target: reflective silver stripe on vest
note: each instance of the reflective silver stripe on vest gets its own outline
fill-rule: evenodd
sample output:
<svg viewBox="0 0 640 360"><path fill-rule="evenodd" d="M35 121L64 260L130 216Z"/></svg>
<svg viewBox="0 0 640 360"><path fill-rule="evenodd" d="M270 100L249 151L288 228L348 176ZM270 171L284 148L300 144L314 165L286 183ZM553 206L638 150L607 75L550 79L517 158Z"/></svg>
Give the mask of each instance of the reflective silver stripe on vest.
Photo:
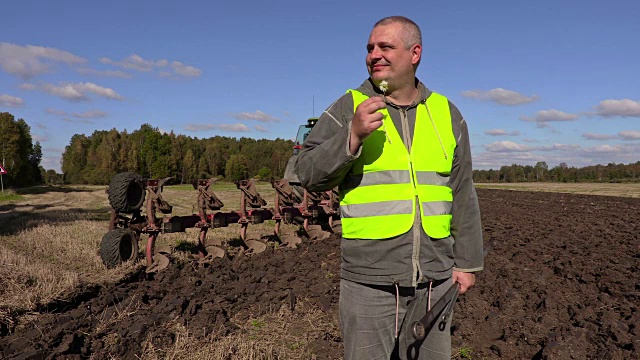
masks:
<svg viewBox="0 0 640 360"><path fill-rule="evenodd" d="M423 209L425 216L436 215L451 215L452 203L451 201L434 201L432 202L422 202Z"/></svg>
<svg viewBox="0 0 640 360"><path fill-rule="evenodd" d="M409 170L389 170L387 171L383 171L371 172L363 174L353 175L346 177L341 185L342 189L348 190L349 189L353 189L359 186L365 186L387 184L395 184L410 183L411 181Z"/></svg>
<svg viewBox="0 0 640 360"><path fill-rule="evenodd" d="M412 214L413 202L412 200L398 200L394 201L374 202L363 204L340 205L341 218L357 218L375 216L395 215L402 214Z"/></svg>
<svg viewBox="0 0 640 360"><path fill-rule="evenodd" d="M446 175L441 175L440 173L429 171L418 171L416 172L418 184L425 185L432 185L445 186L449 183L450 176Z"/></svg>

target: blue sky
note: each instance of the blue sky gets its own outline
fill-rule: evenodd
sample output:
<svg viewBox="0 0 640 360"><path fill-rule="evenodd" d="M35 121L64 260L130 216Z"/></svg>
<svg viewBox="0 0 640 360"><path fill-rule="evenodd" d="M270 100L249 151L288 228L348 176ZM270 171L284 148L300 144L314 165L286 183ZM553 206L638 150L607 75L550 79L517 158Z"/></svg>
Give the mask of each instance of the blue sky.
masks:
<svg viewBox="0 0 640 360"><path fill-rule="evenodd" d="M60 171L60 156L73 134L113 129L135 131L145 122L164 130L204 139L215 135L274 139L295 137L298 126L327 107L347 89L357 87L367 76L365 65L366 44L373 22L390 15L404 15L417 22L423 33L423 58L417 76L431 89L449 97L461 111L469 126L475 169L487 169L515 163L524 165L544 161L552 168L562 162L574 166L640 161L640 20L640 1L487 1L483 2L383 1L221 1L25 1L4 3L0 40L0 108L26 120L43 149L43 167Z"/></svg>

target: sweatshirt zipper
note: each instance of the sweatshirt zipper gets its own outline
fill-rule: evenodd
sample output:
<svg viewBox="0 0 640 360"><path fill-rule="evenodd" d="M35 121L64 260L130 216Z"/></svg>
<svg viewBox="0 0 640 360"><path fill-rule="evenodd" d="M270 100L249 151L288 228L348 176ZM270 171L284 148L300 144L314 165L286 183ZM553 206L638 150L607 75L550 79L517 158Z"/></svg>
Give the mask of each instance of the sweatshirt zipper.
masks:
<svg viewBox="0 0 640 360"><path fill-rule="evenodd" d="M409 125L408 124L406 109L400 107L399 111L401 118L401 122L403 130L403 138L408 150L408 157L410 168L410 174L413 187L415 202L416 200L416 213L414 221L414 225L412 229L413 233L412 256L412 287L417 287L419 278L422 278L422 273L419 260L420 256L420 231L421 223L419 199L417 193L417 185L414 177L413 164L411 156L411 151L412 143Z"/></svg>

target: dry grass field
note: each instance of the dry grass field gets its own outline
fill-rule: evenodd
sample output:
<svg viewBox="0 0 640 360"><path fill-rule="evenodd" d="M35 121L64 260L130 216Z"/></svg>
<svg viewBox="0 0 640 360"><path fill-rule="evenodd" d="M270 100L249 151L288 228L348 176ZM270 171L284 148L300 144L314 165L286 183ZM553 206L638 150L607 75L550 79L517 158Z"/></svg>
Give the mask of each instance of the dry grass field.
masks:
<svg viewBox="0 0 640 360"><path fill-rule="evenodd" d="M105 269L98 254L100 241L108 229L110 207L106 193L107 186L42 186L18 191L0 203L0 335L4 334L20 320L24 322L36 317L45 305L55 301L61 301L76 289L95 284L101 285L115 282L145 266L141 257L136 263L127 263L114 269ZM191 338L188 329L180 329L181 336L172 349L162 351L162 358L211 359L211 348L227 348L231 351L248 354L244 359L254 359L256 354L279 353L283 351L295 352L295 346L284 346L284 350L274 349L274 339L288 336L281 331L292 321L281 313L277 321L264 322L260 319L252 319L241 325L250 330L256 328L255 324L269 324L268 328L279 327L278 336L258 337L253 330L213 343L202 343ZM197 212L196 201L197 193L191 185L165 186L163 193L164 198L173 206L173 215L189 215ZM189 260L189 250L195 246L199 234L197 229L187 229L185 233L161 234L155 246L183 249L173 255ZM233 183L222 182L214 185L213 189L224 204L224 211L239 210L240 192ZM210 231L208 237L214 236L224 243L239 239L239 225ZM262 224L249 226L249 234L267 234L273 231L274 221L266 221ZM258 191L267 200L269 208L273 206L273 189L269 183L258 183ZM143 358L153 359L158 357L158 352L149 345ZM118 317L105 319L105 323L117 321ZM143 252L145 243L143 239L139 244ZM308 314L316 314L317 310L309 309ZM295 339L286 343L295 344Z"/></svg>
<svg viewBox="0 0 640 360"><path fill-rule="evenodd" d="M533 191L550 192L611 196L620 196L625 197L640 198L640 183L538 183L535 182L531 183L479 183L475 185L479 188L527 191Z"/></svg>

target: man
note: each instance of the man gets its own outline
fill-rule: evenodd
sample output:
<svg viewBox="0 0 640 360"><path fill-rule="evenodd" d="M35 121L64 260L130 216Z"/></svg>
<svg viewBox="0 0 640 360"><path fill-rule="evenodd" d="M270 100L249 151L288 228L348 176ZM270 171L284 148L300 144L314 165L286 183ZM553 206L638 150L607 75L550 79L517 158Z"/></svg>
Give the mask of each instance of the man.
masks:
<svg viewBox="0 0 640 360"><path fill-rule="evenodd" d="M427 89L415 76L422 54L421 31L414 22L404 17L395 16L382 19L375 24L368 40L366 62L370 77L356 90L350 90L324 112L305 142L296 164L296 172L303 186L312 191L324 191L339 185L343 234L340 298L340 316L346 359L451 359L450 317L444 329L432 328L422 344L415 344L411 334L411 324L420 319L454 282L459 282L461 295L474 285L476 272L482 270L483 262L480 214L472 176L472 169L467 127L458 109L444 97Z"/></svg>

